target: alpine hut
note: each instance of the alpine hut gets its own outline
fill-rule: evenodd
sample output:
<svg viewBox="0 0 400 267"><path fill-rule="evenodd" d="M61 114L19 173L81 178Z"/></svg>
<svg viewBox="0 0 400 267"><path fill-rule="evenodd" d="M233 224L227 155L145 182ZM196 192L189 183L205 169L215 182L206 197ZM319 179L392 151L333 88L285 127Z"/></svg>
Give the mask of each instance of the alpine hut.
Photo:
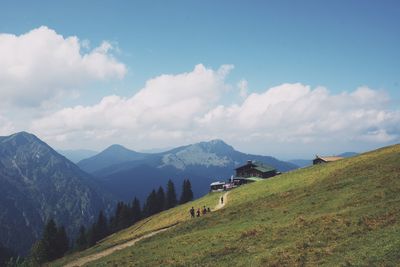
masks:
<svg viewBox="0 0 400 267"><path fill-rule="evenodd" d="M343 159L343 157L333 156L320 156L316 155L316 157L313 161L313 165L324 163L327 163L335 161L342 159Z"/></svg>

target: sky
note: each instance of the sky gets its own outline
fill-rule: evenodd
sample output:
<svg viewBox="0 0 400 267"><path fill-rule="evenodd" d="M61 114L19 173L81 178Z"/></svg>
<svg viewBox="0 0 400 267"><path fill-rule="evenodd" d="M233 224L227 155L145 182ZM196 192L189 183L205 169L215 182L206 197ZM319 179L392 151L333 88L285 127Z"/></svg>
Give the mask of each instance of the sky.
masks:
<svg viewBox="0 0 400 267"><path fill-rule="evenodd" d="M222 1L2 1L0 8L0 135L7 135L20 131L32 132L56 149L90 149L99 151L117 142L135 151L171 147L220 138L242 152L276 156L284 159L312 157L316 154L336 154L346 151L361 152L400 142L400 1L310 1Z"/></svg>

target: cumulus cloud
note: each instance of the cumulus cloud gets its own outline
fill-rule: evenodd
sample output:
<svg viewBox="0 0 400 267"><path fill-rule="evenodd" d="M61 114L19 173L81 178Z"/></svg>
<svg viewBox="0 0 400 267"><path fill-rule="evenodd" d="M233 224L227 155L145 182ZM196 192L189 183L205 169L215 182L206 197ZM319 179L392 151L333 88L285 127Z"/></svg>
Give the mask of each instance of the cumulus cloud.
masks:
<svg viewBox="0 0 400 267"><path fill-rule="evenodd" d="M216 70L211 69L199 64L190 72L174 75L162 75L149 80L141 90L129 99L114 95L105 97L96 105L67 108L33 122L31 129L35 132L41 132L48 140L68 142L84 139L87 144L101 141L108 144L118 142L136 148L164 147L214 138L221 138L235 145L245 142L250 143L255 147L292 143L303 144L315 144L342 142L365 142L386 143L400 140L400 111L386 109L390 97L383 91L374 90L367 87L360 87L351 92L333 93L323 87L312 88L302 84L284 84L256 93L247 94L239 104L223 105L221 100L228 94L225 78L233 66L225 65ZM247 83L242 83L242 88L247 88Z"/></svg>
<svg viewBox="0 0 400 267"><path fill-rule="evenodd" d="M248 84L247 80L241 80L237 85L237 86L239 89L239 93L240 97L245 98L247 97L248 93Z"/></svg>
<svg viewBox="0 0 400 267"><path fill-rule="evenodd" d="M390 98L383 92L370 89L366 87L361 87L350 93L344 92L340 94L331 94L327 88L319 87L314 89L301 84L285 84L268 89L264 92L250 94L241 105L234 105L226 107L220 106L211 110L199 121L201 128L216 129L234 134L237 138L254 136L259 138L284 142L314 142L328 140L332 142L336 140L355 140L369 139L369 141L386 142L399 139L400 131L399 123L400 119L399 111L386 110L385 105Z"/></svg>
<svg viewBox="0 0 400 267"><path fill-rule="evenodd" d="M32 127L33 131L43 131L55 139L64 138L77 132L89 138L102 138L115 137L121 135L127 135L142 139L150 138L167 140L171 137L176 138L182 137L184 132L195 127L193 118L200 117L214 106L226 88L224 81L225 77L234 66L228 65L223 65L216 71L199 64L190 72L174 75L161 75L147 81L144 88L130 98L125 98L114 95L105 97L98 104L91 106L78 106L61 110L47 117L34 121Z"/></svg>
<svg viewBox="0 0 400 267"><path fill-rule="evenodd" d="M83 84L89 81L110 79L115 78L119 79L125 76L126 70L125 65L117 61L110 52L113 48L111 44L105 41L98 47L86 53L82 53L81 48L87 48L89 42L85 41L81 42L76 36L64 37L53 30L43 26L18 36L11 34L0 34L0 94L3 104L8 103L20 105L36 106L68 91L75 90Z"/></svg>
<svg viewBox="0 0 400 267"><path fill-rule="evenodd" d="M15 132L15 128L11 121L4 117L0 115L0 136L4 136L9 135Z"/></svg>

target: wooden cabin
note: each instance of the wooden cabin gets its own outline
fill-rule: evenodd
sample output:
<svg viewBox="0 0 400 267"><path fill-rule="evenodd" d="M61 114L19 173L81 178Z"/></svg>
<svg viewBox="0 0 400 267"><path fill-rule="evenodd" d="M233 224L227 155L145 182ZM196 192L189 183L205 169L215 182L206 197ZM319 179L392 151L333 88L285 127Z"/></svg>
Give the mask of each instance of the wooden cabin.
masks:
<svg viewBox="0 0 400 267"><path fill-rule="evenodd" d="M278 174L277 170L273 167L262 163L249 160L248 159L247 164L246 164L235 169L236 173L236 177L245 178L249 178L253 177L266 179L267 178L272 177Z"/></svg>
<svg viewBox="0 0 400 267"><path fill-rule="evenodd" d="M333 156L328 156L324 157L316 155L316 157L313 161L313 165L324 163L327 163L335 161L342 159L343 159L343 157Z"/></svg>

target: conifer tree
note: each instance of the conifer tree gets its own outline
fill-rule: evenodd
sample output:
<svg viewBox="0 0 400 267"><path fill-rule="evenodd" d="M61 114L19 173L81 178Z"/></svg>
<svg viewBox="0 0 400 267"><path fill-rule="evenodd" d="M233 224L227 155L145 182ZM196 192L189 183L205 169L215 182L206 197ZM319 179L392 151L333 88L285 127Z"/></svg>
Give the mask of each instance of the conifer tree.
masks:
<svg viewBox="0 0 400 267"><path fill-rule="evenodd" d="M181 193L180 203L183 204L192 200L193 200L193 193L191 188L191 184L189 180L189 179L183 181L182 190L182 195Z"/></svg>
<svg viewBox="0 0 400 267"><path fill-rule="evenodd" d="M192 187L189 179L187 179L187 185L186 183L187 189L186 188L187 194L187 201L192 201L194 196L193 195Z"/></svg>
<svg viewBox="0 0 400 267"><path fill-rule="evenodd" d="M47 261L47 253L45 250L45 248L43 240L41 239L34 243L31 248L29 257L31 262L33 266L41 266L42 264L43 263Z"/></svg>
<svg viewBox="0 0 400 267"><path fill-rule="evenodd" d="M156 209L156 213L158 213L164 210L165 208L165 194L163 188L160 186L157 192L157 200Z"/></svg>
<svg viewBox="0 0 400 267"><path fill-rule="evenodd" d="M117 203L117 206L115 210L115 213L114 218L113 216L111 220L110 218L110 227L112 232L116 232L122 229L121 225L122 217L122 212L124 204L122 201Z"/></svg>
<svg viewBox="0 0 400 267"><path fill-rule="evenodd" d="M88 247L88 242L86 234L86 230L84 226L82 225L79 230L79 234L77 239L76 242L76 249L79 251L83 250Z"/></svg>
<svg viewBox="0 0 400 267"><path fill-rule="evenodd" d="M120 230L126 228L130 225L131 219L131 217L130 210L127 204L123 203L122 203L120 211L118 215L118 226L117 224L118 230Z"/></svg>
<svg viewBox="0 0 400 267"><path fill-rule="evenodd" d="M55 248L56 246L56 253L57 258L64 256L64 254L68 251L69 247L69 241L64 226L60 226L57 230Z"/></svg>
<svg viewBox="0 0 400 267"><path fill-rule="evenodd" d="M53 219L50 219L47 223L43 232L42 245L46 255L45 258L46 261L51 261L57 258L59 254L57 250L57 244L58 230L55 223Z"/></svg>
<svg viewBox="0 0 400 267"><path fill-rule="evenodd" d="M169 209L175 207L177 203L177 198L174 184L171 179L170 179L167 184L166 204L166 209Z"/></svg>
<svg viewBox="0 0 400 267"><path fill-rule="evenodd" d="M154 188L147 198L147 200L144 208L146 216L150 216L156 213L157 211L157 194Z"/></svg>
<svg viewBox="0 0 400 267"><path fill-rule="evenodd" d="M132 203L131 211L132 217L132 223L134 223L138 221L142 218L142 213L140 203L140 201L135 197Z"/></svg>
<svg viewBox="0 0 400 267"><path fill-rule="evenodd" d="M95 232L96 242L102 239L107 236L109 232L107 222L107 220L103 213L103 211L100 211L96 225L95 230L96 230Z"/></svg>
<svg viewBox="0 0 400 267"><path fill-rule="evenodd" d="M93 223L90 228L87 232L87 235L88 247L90 247L96 244L97 240L97 230L96 223Z"/></svg>

